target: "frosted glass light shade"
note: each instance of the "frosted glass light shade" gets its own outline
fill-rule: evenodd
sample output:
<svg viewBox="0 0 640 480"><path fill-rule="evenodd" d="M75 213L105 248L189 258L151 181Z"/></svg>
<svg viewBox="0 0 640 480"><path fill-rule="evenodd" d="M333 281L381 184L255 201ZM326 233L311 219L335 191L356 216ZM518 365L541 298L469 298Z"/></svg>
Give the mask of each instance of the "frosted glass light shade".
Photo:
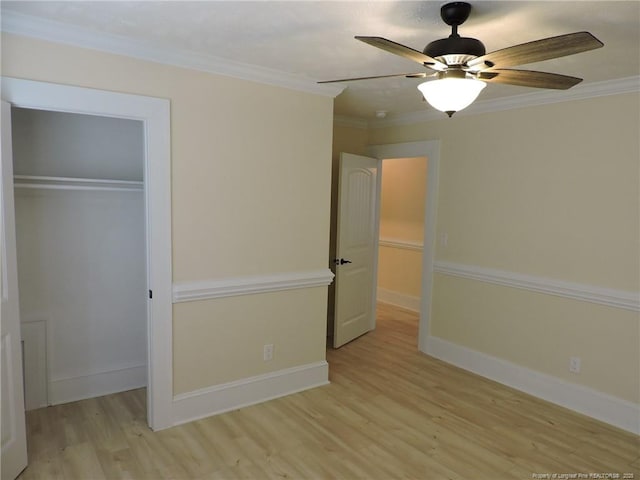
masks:
<svg viewBox="0 0 640 480"><path fill-rule="evenodd" d="M486 85L486 83L472 78L444 78L423 83L417 86L427 102L439 111L445 112L450 116L454 113L467 107L477 98L479 94Z"/></svg>

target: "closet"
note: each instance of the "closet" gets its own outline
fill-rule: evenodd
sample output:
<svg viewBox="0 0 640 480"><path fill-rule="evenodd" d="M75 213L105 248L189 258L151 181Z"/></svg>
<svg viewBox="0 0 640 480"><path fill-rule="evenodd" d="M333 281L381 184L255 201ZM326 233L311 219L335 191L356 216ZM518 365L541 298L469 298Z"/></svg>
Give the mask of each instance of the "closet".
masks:
<svg viewBox="0 0 640 480"><path fill-rule="evenodd" d="M12 120L17 251L23 355L25 366L25 400L27 410L146 386L147 342L147 265L144 188L144 149L143 122L133 120L37 110L12 108Z"/></svg>

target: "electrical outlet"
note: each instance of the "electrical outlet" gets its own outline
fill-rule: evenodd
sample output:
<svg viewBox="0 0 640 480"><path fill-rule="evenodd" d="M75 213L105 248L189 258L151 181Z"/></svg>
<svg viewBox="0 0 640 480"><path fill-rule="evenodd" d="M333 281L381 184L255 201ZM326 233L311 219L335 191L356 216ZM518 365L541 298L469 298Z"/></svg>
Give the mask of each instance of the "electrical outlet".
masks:
<svg viewBox="0 0 640 480"><path fill-rule="evenodd" d="M581 365L581 361L580 357L570 357L569 367L569 371L576 374L580 373Z"/></svg>
<svg viewBox="0 0 640 480"><path fill-rule="evenodd" d="M272 344L265 344L263 348L263 360L266 361L271 361L273 358L274 345Z"/></svg>

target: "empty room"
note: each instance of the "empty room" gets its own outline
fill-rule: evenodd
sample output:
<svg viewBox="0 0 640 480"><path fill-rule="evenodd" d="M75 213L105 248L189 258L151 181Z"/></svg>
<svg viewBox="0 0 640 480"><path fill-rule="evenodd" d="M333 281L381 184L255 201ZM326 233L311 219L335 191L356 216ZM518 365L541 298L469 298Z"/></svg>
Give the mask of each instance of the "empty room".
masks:
<svg viewBox="0 0 640 480"><path fill-rule="evenodd" d="M431 479L640 478L640 2L634 1L269 1L1 2L2 181L1 462L3 479L264 479Z"/></svg>

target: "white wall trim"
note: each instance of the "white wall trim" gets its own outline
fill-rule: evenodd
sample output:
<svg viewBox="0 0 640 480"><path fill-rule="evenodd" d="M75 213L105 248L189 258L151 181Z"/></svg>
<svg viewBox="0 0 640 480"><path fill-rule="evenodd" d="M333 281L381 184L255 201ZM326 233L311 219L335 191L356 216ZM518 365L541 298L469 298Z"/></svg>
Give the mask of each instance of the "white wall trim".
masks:
<svg viewBox="0 0 640 480"><path fill-rule="evenodd" d="M206 300L226 297L304 288L327 286L333 281L334 275L329 269L301 272L291 272L274 274L224 278L220 279L195 282L176 283L173 287L173 302L176 303L199 300Z"/></svg>
<svg viewBox="0 0 640 480"><path fill-rule="evenodd" d="M107 179L93 179L62 177L14 175L14 188L29 189L77 190L94 191L138 191L142 192L144 189L144 182L140 181L109 180Z"/></svg>
<svg viewBox="0 0 640 480"><path fill-rule="evenodd" d="M474 373L545 400L570 409L636 434L640 434L640 405L576 384L571 383L556 377L526 368L512 363L447 341L437 337L430 336L427 341L429 355Z"/></svg>
<svg viewBox="0 0 640 480"><path fill-rule="evenodd" d="M267 68L233 61L219 57L171 48L161 48L133 39L105 33L100 33L84 28L10 11L3 11L1 28L4 32L36 38L43 40L102 51L135 58L277 86L335 98L344 90L344 86L337 85L319 84L313 79ZM588 98L640 91L640 75L619 79L581 84L569 90L559 92L546 90L496 99L480 100L458 113L456 117ZM431 108L383 119L366 119L344 116L336 116L336 124L361 128L382 128L444 119L443 114L432 109Z"/></svg>
<svg viewBox="0 0 640 480"><path fill-rule="evenodd" d="M346 87L337 85L318 84L315 80L305 77L254 65L237 62L206 54L172 48L160 47L134 39L106 33L101 33L85 28L9 11L2 11L2 31L18 35L32 37L47 41L107 52L159 63L222 75L335 98Z"/></svg>
<svg viewBox="0 0 640 480"><path fill-rule="evenodd" d="M143 387L147 385L147 366L142 364L134 366L85 375L50 380L48 387L48 403L54 405L75 401Z"/></svg>
<svg viewBox="0 0 640 480"><path fill-rule="evenodd" d="M480 100L461 111L456 113L457 117L536 106L593 98L603 96L640 92L640 76L633 76L624 78L583 84L578 85L569 90L537 90L529 93L494 99ZM373 119L368 122L369 128L384 128L392 126L399 126L437 120L446 120L442 113L430 108L383 119Z"/></svg>
<svg viewBox="0 0 640 480"><path fill-rule="evenodd" d="M637 312L640 311L640 293L605 288L565 281L492 269L477 266L460 264L442 261L436 261L434 266L436 272L452 276L460 277L499 285L521 289L609 306Z"/></svg>
<svg viewBox="0 0 640 480"><path fill-rule="evenodd" d="M535 90L530 93L494 99L480 100L463 110L456 113L455 117L509 110L513 109L579 100L604 96L640 92L640 76L633 76L624 78L591 83L581 84L569 90L558 91L552 90ZM385 128L393 126L403 126L431 121L446 120L446 116L431 108L426 107L421 110L395 116L391 115L383 119L368 119L341 115L334 117L335 124L341 126L351 126L361 128Z"/></svg>
<svg viewBox="0 0 640 480"><path fill-rule="evenodd" d="M266 401L316 387L329 384L328 377L328 364L325 360L313 363L289 368L222 384L207 388L177 395L173 398L173 424L177 425L213 415Z"/></svg>
<svg viewBox="0 0 640 480"><path fill-rule="evenodd" d="M377 300L380 302L400 307L411 311L418 312L420 311L420 299L421 298L379 287L377 289Z"/></svg>
<svg viewBox="0 0 640 480"><path fill-rule="evenodd" d="M170 426L173 389L172 343L172 264L171 229L170 103L165 99L79 87L5 77L1 78L2 99L17 107L141 120L144 124L145 148L144 180L145 185L147 269L149 288L153 290L153 299L147 303L148 360L147 367L147 417L150 427L156 430ZM3 25L6 18L3 14Z"/></svg>
<svg viewBox="0 0 640 480"><path fill-rule="evenodd" d="M420 301L420 316L418 334L418 342L419 350L426 353L426 341L430 330L429 326L430 322L435 252L435 241L439 180L440 144L439 140L374 145L369 147L369 154L381 160L386 159L427 157L427 169L424 229L423 233L422 278ZM375 260L377 269L377 256ZM374 296L378 292L374 291Z"/></svg>
<svg viewBox="0 0 640 480"><path fill-rule="evenodd" d="M381 246L393 248L409 250L421 252L423 249L423 243L407 240L392 238L385 238L381 237L379 240L379 245Z"/></svg>

